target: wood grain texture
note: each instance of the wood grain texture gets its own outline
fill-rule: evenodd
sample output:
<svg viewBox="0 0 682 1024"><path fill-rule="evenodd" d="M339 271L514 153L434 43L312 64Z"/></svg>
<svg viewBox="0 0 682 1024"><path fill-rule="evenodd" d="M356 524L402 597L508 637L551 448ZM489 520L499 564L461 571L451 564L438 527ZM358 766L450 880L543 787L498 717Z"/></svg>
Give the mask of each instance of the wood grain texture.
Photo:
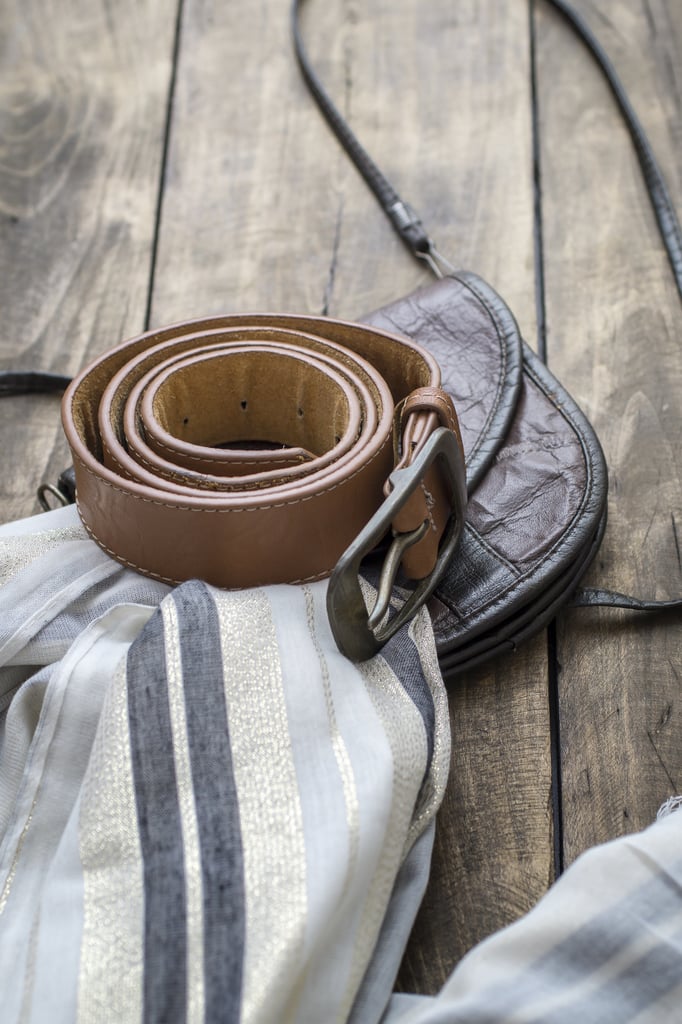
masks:
<svg viewBox="0 0 682 1024"><path fill-rule="evenodd" d="M512 658L497 659L492 668L471 673L452 686L449 699L452 734L451 774L439 817L429 884L401 968L399 983L404 991L436 992L461 957L476 943L524 914L544 893L554 878L552 847L553 828L549 715L545 678L548 665L544 633Z"/></svg>
<svg viewBox="0 0 682 1024"><path fill-rule="evenodd" d="M609 528L589 583L643 596L678 597L682 591L678 524L682 516L680 305L634 155L611 96L587 54L557 17L539 3L537 20L549 364L589 414L604 445L610 475ZM649 824L664 799L682 786L680 678L682 674L682 631L678 617L640 618L627 613L578 611L561 615L559 640L564 854L568 863L588 846ZM682 6L658 1L596 2L582 0L577 4L611 56L657 152L678 210L682 205L681 119L682 80L679 57L682 40Z"/></svg>
<svg viewBox="0 0 682 1024"><path fill-rule="evenodd" d="M0 101L0 288L4 329L0 343L2 364L73 372L90 356L143 327L148 302L154 324L215 312L291 310L355 317L409 292L429 276L405 251L310 101L294 63L289 43L288 0L233 4L209 0L183 0L176 77L171 76L176 4L70 0L65 6L0 0L4 46ZM594 420L607 452L611 477L610 527L591 582L658 596L680 594L680 311L631 151L604 85L578 42L540 0L535 0L549 364ZM458 265L478 272L502 293L534 345L535 311L530 0L433 0L307 1L304 27L310 51L337 102L401 195L418 209L442 251ZM453 748L451 778L439 820L431 881L404 962L399 984L412 991L434 991L469 946L529 908L553 879L550 670L544 634L521 651L463 679L450 690ZM673 620L653 624L616 613L580 612L561 615L558 638L564 857L569 862L586 846L648 823L662 799L682 785L679 690L681 634ZM682 206L679 108L682 7L660 0L575 0L614 57L662 159L677 206ZM35 511L34 487L68 462L53 398L0 402L3 445L0 514L5 521ZM162 168L167 103L173 99L166 175Z"/></svg>
<svg viewBox="0 0 682 1024"><path fill-rule="evenodd" d="M287 0L222 11L210 0L186 0L154 299L154 320L172 320L196 311L287 308L356 317L430 279L427 271L414 264L316 110L295 67L290 47ZM532 220L527 17L527 3L518 3L501 19L496 3L460 4L374 1L370 4L309 2L303 7L305 38L329 91L400 193L419 210L443 251L457 264L478 270L508 297L531 341L534 337ZM501 152L512 175L488 157ZM491 239L487 224L495 218L495 237Z"/></svg>
<svg viewBox="0 0 682 1024"><path fill-rule="evenodd" d="M174 34L174 6L151 0L111 4L106 0L50 5L31 0L1 0L0 19L3 26L0 81L0 302L3 313L0 354L3 366L73 373L90 357L144 326ZM45 479L53 480L70 461L59 423L57 399L8 399L0 403L0 436L13 439L4 451L0 490L0 508L3 522L37 511L36 486Z"/></svg>

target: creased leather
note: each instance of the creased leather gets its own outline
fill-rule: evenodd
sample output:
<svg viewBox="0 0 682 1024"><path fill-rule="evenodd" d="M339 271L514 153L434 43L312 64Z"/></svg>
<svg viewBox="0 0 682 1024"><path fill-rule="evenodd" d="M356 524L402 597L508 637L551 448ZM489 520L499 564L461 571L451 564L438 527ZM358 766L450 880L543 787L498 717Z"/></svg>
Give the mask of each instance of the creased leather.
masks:
<svg viewBox="0 0 682 1024"><path fill-rule="evenodd" d="M603 453L592 427L565 390L522 340L512 313L492 288L474 275L463 271L368 316L370 324L404 332L435 355L442 367L443 385L456 403L468 468L469 492L466 529L458 551L431 604L439 658L447 679L499 652L508 651L544 626L570 596L597 551L606 522L607 477Z"/></svg>
<svg viewBox="0 0 682 1024"><path fill-rule="evenodd" d="M382 329L397 332L416 340L434 355L440 367L444 384L451 395L457 395L459 425L466 458L468 488L471 493L483 478L493 457L505 440L515 411L522 380L522 352L520 335L514 318L500 297L475 275L462 273L414 293L365 317L364 321Z"/></svg>

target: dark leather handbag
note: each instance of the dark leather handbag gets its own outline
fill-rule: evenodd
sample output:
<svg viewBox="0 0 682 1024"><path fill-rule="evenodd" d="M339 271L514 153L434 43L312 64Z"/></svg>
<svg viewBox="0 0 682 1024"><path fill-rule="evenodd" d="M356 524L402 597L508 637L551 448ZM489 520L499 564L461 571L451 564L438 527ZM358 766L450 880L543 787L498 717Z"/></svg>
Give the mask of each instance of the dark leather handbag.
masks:
<svg viewBox="0 0 682 1024"><path fill-rule="evenodd" d="M446 680L502 652L509 652L546 625L563 604L602 605L648 611L682 607L682 601L646 601L609 591L578 590L579 582L597 553L606 526L608 482L603 452L594 429L568 393L521 337L514 316L501 297L476 274L454 270L440 255L413 209L405 204L357 140L320 83L305 52L297 20L303 0L293 0L294 47L304 78L323 115L380 203L382 209L414 256L427 262L440 281L366 317L370 324L405 334L433 352L441 366L444 385L458 409L467 466L468 503L466 527L455 558L439 584L430 605L441 667ZM607 78L633 140L677 284L682 295L682 231L656 159L611 62L581 17L563 0L550 0L588 47Z"/></svg>
<svg viewBox="0 0 682 1024"><path fill-rule="evenodd" d="M440 363L444 385L458 408L466 460L469 497L466 526L455 557L430 604L441 668L447 678L500 652L509 651L544 626L573 592L598 549L606 523L607 477L603 454L594 430L563 387L522 340L512 313L491 287L473 273L456 273L367 317L372 325L406 334L432 352Z"/></svg>

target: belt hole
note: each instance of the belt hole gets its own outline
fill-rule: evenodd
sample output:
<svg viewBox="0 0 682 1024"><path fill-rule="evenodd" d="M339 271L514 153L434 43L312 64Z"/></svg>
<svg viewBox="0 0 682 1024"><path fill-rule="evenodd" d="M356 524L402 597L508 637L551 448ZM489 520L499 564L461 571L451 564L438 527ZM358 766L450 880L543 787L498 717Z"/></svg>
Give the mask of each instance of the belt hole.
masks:
<svg viewBox="0 0 682 1024"><path fill-rule="evenodd" d="M189 418L187 417L186 416L183 420L183 424L186 425L189 423Z"/></svg>
<svg viewBox="0 0 682 1024"><path fill-rule="evenodd" d="M302 408L298 408L298 415L299 417L303 417L304 414L304 410Z"/></svg>
<svg viewBox="0 0 682 1024"><path fill-rule="evenodd" d="M247 409L248 404L247 400L242 400L240 404L242 410L246 411Z"/></svg>

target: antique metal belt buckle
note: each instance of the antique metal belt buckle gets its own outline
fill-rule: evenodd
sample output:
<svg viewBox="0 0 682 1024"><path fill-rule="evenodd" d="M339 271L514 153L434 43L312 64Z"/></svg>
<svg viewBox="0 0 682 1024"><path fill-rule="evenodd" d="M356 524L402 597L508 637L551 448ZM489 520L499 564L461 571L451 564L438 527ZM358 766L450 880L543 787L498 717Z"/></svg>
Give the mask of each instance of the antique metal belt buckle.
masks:
<svg viewBox="0 0 682 1024"><path fill-rule="evenodd" d="M466 491L464 462L461 450L453 433L444 427L435 430L410 466L394 471L389 478L392 489L388 497L339 560L330 578L327 596L327 611L334 638L341 653L355 661L365 660L373 656L406 622L410 620L433 592L453 556L463 530L466 504ZM402 606L391 611L391 594L402 555L407 548L420 540L428 527L428 521L409 533L394 535L383 563L376 602L369 611L363 595L360 579L361 562L384 538L397 512L420 484L427 468L438 459L450 494L452 512L442 538L435 567L429 576L418 582Z"/></svg>

